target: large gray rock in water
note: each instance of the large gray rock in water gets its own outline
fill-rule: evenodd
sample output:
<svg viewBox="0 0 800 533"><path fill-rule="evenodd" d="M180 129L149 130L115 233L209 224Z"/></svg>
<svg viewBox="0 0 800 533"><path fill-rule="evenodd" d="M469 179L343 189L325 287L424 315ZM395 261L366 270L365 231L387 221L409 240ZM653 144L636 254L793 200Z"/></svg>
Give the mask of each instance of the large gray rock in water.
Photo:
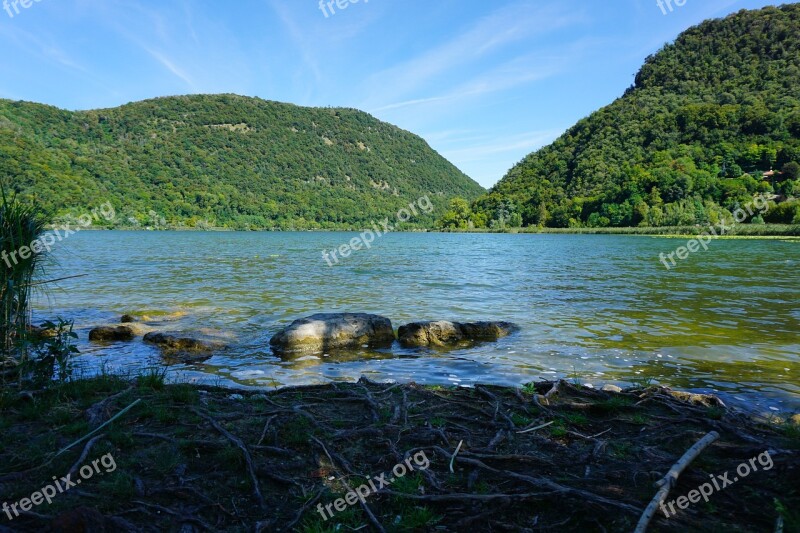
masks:
<svg viewBox="0 0 800 533"><path fill-rule="evenodd" d="M272 337L270 344L274 352L280 354L289 354L300 353L304 354L321 353L350 348L356 348L366 345L372 348L390 347L395 339L394 331L390 319L376 315L348 313L336 313L334 314L318 314L295 321Z"/></svg>
<svg viewBox="0 0 800 533"><path fill-rule="evenodd" d="M443 347L456 345L463 342L494 341L511 334L519 328L515 325L507 322L488 322L462 323L446 321L413 322L400 327L398 331L398 337L401 344L406 347L423 347L430 346Z"/></svg>
<svg viewBox="0 0 800 533"><path fill-rule="evenodd" d="M133 340L135 336L134 331L130 328L126 326L110 327L105 326L92 329L89 334L89 340L96 342L106 342L129 341Z"/></svg>

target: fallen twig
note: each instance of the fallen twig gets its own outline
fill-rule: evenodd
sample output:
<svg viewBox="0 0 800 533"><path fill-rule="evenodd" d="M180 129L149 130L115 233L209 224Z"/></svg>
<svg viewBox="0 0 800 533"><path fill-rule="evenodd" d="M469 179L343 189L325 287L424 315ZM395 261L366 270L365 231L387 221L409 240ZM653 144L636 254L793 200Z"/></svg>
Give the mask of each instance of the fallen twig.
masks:
<svg viewBox="0 0 800 533"><path fill-rule="evenodd" d="M550 422L540 425L530 429L519 431L516 433L520 434L524 434L539 430L549 426L553 424L554 422L555 421L550 421Z"/></svg>
<svg viewBox="0 0 800 533"><path fill-rule="evenodd" d="M271 423L277 416L278 415L273 415L273 416L269 418L266 422L260 438L256 445L257 446L261 445L265 437Z"/></svg>
<svg viewBox="0 0 800 533"><path fill-rule="evenodd" d="M256 496L262 509L266 509L266 504L259 487L258 479L255 473L255 467L251 456L244 443L237 437L224 428L212 417L202 412L195 408L191 408L193 412L210 423L224 436L236 445L243 452Z"/></svg>
<svg viewBox="0 0 800 533"><path fill-rule="evenodd" d="M130 410L142 400L138 399L132 403L106 422L86 435L82 437L66 447L59 451L55 456L56 457L67 451L76 445L82 442L86 439L90 437L119 418Z"/></svg>
<svg viewBox="0 0 800 533"><path fill-rule="evenodd" d="M451 473L454 473L454 463L455 459L459 452L463 444L463 440L461 440L452 456L450 461L449 468Z"/></svg>
<svg viewBox="0 0 800 533"><path fill-rule="evenodd" d="M359 499L359 502L362 508L368 516L374 527L381 533L386 533L386 532L379 520L376 517L370 508L363 499ZM311 439L315 441L319 445L320 445L328 458L333 468L336 468L336 464L324 443L312 435ZM341 481L348 490L348 491L353 492L353 490L343 475Z"/></svg>
<svg viewBox="0 0 800 533"><path fill-rule="evenodd" d="M90 427L100 422L102 418L103 411L108 404L113 401L131 391L134 387L129 387L129 388L111 396L107 397L91 406L86 412L86 415L89 421Z"/></svg>
<svg viewBox="0 0 800 533"><path fill-rule="evenodd" d="M105 436L105 434L100 434L88 441L81 454L79 458L69 471L67 475L72 475L76 473L81 464L85 461L87 457L89 452L94 444L99 440Z"/></svg>
<svg viewBox="0 0 800 533"><path fill-rule="evenodd" d="M566 494L570 494L595 503L618 508L631 513L638 513L639 509L629 504L608 498L583 490L562 485L543 477L538 478L517 473L512 471L495 469L478 460L465 457L461 457L460 461L473 465L494 473L509 476L521 480L538 487ZM450 456L447 451L439 447L433 447L437 452L444 456Z"/></svg>
<svg viewBox="0 0 800 533"><path fill-rule="evenodd" d="M300 520L308 509L318 502L326 488L322 488L317 492L315 496L305 503L292 520L281 529L287 531L291 531L295 524L300 521Z"/></svg>
<svg viewBox="0 0 800 533"><path fill-rule="evenodd" d="M696 457L700 455L705 449L720 437L719 433L712 431L694 445L674 464L663 478L656 482L656 487L661 487L642 515L634 533L645 533L658 508L665 500L669 494L670 490L674 487L680 475Z"/></svg>

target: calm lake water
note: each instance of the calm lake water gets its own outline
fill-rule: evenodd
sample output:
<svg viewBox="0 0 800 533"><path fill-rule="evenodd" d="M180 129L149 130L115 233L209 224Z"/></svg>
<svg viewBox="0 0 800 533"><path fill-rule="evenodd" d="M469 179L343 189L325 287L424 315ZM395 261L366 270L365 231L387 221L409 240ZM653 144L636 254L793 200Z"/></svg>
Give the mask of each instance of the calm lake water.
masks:
<svg viewBox="0 0 800 533"><path fill-rule="evenodd" d="M170 366L174 378L221 385L268 388L359 378L465 385L487 383L516 386L534 380L564 377L599 386L650 380L678 388L719 394L727 402L764 412L800 409L800 242L777 240L719 240L668 272L658 260L659 252L669 253L686 240L629 236L440 234L390 234L330 268L321 253L348 242L356 233L240 233L82 232L60 243L49 277L87 274L84 278L62 282L37 298L35 318L74 317L80 336L79 372L94 373L103 365L112 371L132 372L164 363L157 350L140 342L101 346L86 341L90 327L117 322L123 312L147 316L147 329L184 332L225 340L227 347L202 364ZM382 352L284 361L271 354L268 343L272 333L294 319L315 313L346 311L375 313L388 316L396 327L411 321L432 319L513 321L521 325L521 333L498 342L445 352L393 349Z"/></svg>

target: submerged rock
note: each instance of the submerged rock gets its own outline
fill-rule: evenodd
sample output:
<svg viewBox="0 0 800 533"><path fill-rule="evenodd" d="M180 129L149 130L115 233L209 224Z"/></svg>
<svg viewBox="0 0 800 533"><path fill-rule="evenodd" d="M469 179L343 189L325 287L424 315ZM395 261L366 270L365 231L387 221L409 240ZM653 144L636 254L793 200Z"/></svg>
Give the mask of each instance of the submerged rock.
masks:
<svg viewBox="0 0 800 533"><path fill-rule="evenodd" d="M445 321L430 321L426 322L415 322L400 327L398 331L398 337L401 344L406 347L415 347L436 346L441 347L450 346L467 341L495 341L511 334L518 330L517 326L508 322L486 322L464 323Z"/></svg>
<svg viewBox="0 0 800 533"><path fill-rule="evenodd" d="M47 328L44 324L40 327L31 325L27 328L30 336L34 338L41 339L47 339L54 338L57 333L55 329Z"/></svg>
<svg viewBox="0 0 800 533"><path fill-rule="evenodd" d="M134 332L130 327L124 326L111 327L109 326L103 326L91 330L89 334L89 340L97 342L106 342L129 341L133 340L135 336Z"/></svg>
<svg viewBox="0 0 800 533"><path fill-rule="evenodd" d="M207 352L213 350L212 346L199 340L186 337L179 337L163 333L155 332L151 332L144 336L144 341L148 343L154 344L167 351L184 352Z"/></svg>
<svg viewBox="0 0 800 533"><path fill-rule="evenodd" d="M401 344L405 346L442 346L454 344L464 340L464 333L459 324L447 321L434 321L430 322L417 322L408 324L400 327L398 331L398 337Z"/></svg>
<svg viewBox="0 0 800 533"><path fill-rule="evenodd" d="M137 321L135 317L129 314L126 314L121 317L120 322L124 324L127 323L134 323Z"/></svg>
<svg viewBox="0 0 800 533"><path fill-rule="evenodd" d="M279 354L300 353L304 354L325 353L335 350L365 346L373 348L388 347L396 340L390 319L378 315L355 313L333 313L331 314L318 314L295 321L272 337L270 344L274 352Z"/></svg>

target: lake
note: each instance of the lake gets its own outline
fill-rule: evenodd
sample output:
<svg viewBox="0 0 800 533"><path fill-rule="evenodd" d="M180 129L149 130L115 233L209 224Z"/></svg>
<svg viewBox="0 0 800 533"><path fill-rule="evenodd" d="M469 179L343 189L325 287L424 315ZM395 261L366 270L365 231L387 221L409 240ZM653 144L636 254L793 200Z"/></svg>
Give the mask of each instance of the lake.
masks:
<svg viewBox="0 0 800 533"><path fill-rule="evenodd" d="M321 254L348 242L356 233L84 232L75 234L57 245L48 278L85 274L83 278L60 282L36 298L34 320L62 316L75 319L81 354L76 360L77 372L90 375L101 368L126 373L163 364L158 350L141 342L101 346L86 341L90 328L117 322L124 312L147 316L153 329L201 334L224 341L227 347L202 364L169 366L174 379L225 386L270 388L359 378L464 386L479 383L516 386L533 380L563 378L593 384L659 383L686 390L718 393L727 403L762 412L800 409L800 240L715 240L668 272L658 258L686 244L686 239L600 235L390 233L330 267ZM522 332L500 341L446 352L393 349L379 352L283 361L271 353L268 343L272 333L295 319L318 312L371 312L389 317L396 328L412 320L513 320Z"/></svg>

